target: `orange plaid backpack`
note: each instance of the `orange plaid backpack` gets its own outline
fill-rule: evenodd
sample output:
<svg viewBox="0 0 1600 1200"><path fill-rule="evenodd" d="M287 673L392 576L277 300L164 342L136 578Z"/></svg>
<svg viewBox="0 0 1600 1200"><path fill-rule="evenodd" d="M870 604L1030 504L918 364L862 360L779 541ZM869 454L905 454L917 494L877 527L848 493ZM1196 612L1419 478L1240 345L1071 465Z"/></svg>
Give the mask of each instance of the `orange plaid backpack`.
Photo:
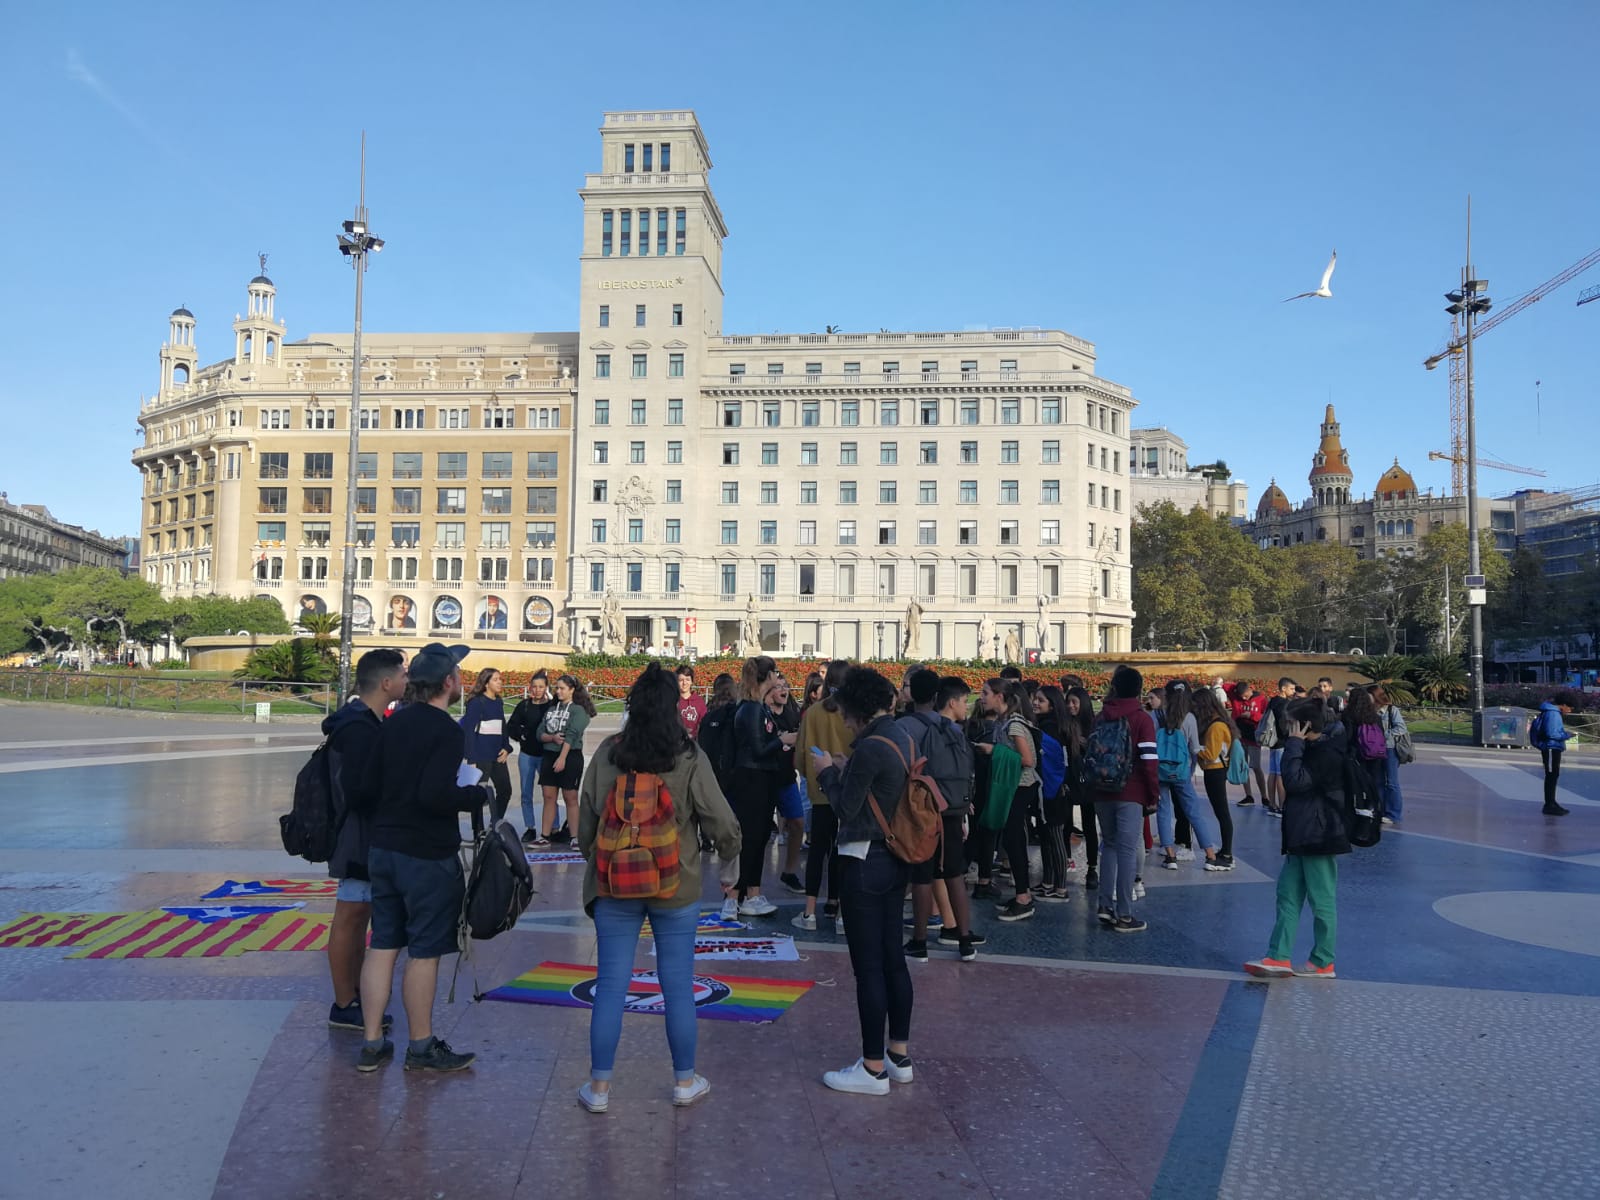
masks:
<svg viewBox="0 0 1600 1200"><path fill-rule="evenodd" d="M625 772L618 777L603 813L596 843L595 862L599 895L622 899L667 899L675 896L679 881L679 837L672 798L662 778L650 772Z"/></svg>

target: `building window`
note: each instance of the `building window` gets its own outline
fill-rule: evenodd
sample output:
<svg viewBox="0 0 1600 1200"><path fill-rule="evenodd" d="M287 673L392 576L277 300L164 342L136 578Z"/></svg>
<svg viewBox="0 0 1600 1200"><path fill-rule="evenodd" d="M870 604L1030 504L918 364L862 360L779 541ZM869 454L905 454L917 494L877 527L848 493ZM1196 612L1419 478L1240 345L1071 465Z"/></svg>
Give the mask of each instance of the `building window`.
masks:
<svg viewBox="0 0 1600 1200"><path fill-rule="evenodd" d="M409 514L420 514L422 510L422 489L412 487L392 488L392 511L396 513Z"/></svg>
<svg viewBox="0 0 1600 1200"><path fill-rule="evenodd" d="M937 545L937 522L930 520L919 521L918 530L918 545Z"/></svg>
<svg viewBox="0 0 1600 1200"><path fill-rule="evenodd" d="M635 465L640 465L645 463L645 443L642 441L631 441L629 444L629 463Z"/></svg>
<svg viewBox="0 0 1600 1200"><path fill-rule="evenodd" d="M420 523L393 523L391 527L391 545L403 548L416 548L420 543Z"/></svg>
<svg viewBox="0 0 1600 1200"><path fill-rule="evenodd" d="M609 327L610 323L610 312L609 305L599 305L598 325L602 328Z"/></svg>
<svg viewBox="0 0 1600 1200"><path fill-rule="evenodd" d="M511 489L506 487L482 488L482 502L484 514L493 515L510 514L511 510Z"/></svg>
<svg viewBox="0 0 1600 1200"><path fill-rule="evenodd" d="M1087 486L1087 502L1089 506L1095 506L1097 495L1097 485L1091 482Z"/></svg>
<svg viewBox="0 0 1600 1200"><path fill-rule="evenodd" d="M669 364L668 377L673 378L681 378L684 374L684 355L680 352L669 353Z"/></svg>
<svg viewBox="0 0 1600 1200"><path fill-rule="evenodd" d="M611 359L609 354L595 354L595 365L594 374L596 378L609 378L611 374Z"/></svg>
<svg viewBox="0 0 1600 1200"><path fill-rule="evenodd" d="M482 557L479 561L480 566L478 578L480 582L506 582L509 577L509 559L505 557Z"/></svg>
<svg viewBox="0 0 1600 1200"><path fill-rule="evenodd" d="M720 565L720 594L725 598L733 598L738 592L737 580L737 564L726 563Z"/></svg>
<svg viewBox="0 0 1600 1200"><path fill-rule="evenodd" d="M897 503L897 483L893 481L881 481L880 486L879 503L890 504Z"/></svg>
<svg viewBox="0 0 1600 1200"><path fill-rule="evenodd" d="M638 562L629 562L626 566L627 589L629 593L636 594L642 591L643 564Z"/></svg>
<svg viewBox="0 0 1600 1200"><path fill-rule="evenodd" d="M839 486L839 503L854 505L857 501L857 484L853 481L842 481Z"/></svg>
<svg viewBox="0 0 1600 1200"><path fill-rule="evenodd" d="M594 543L605 543L607 539L607 521L603 518L591 519L591 531L590 540Z"/></svg>
<svg viewBox="0 0 1600 1200"><path fill-rule="evenodd" d="M437 493L437 502L436 513L443 515L466 515L466 488L438 488Z"/></svg>
<svg viewBox="0 0 1600 1200"><path fill-rule="evenodd" d="M605 565L601 563L590 564L589 577L590 591L595 594L603 593L605 589Z"/></svg>
<svg viewBox="0 0 1600 1200"><path fill-rule="evenodd" d="M558 477L559 452L529 452L527 456L527 472L529 478L538 479L553 479Z"/></svg>
<svg viewBox="0 0 1600 1200"><path fill-rule="evenodd" d="M722 465L738 465L740 458L738 443L724 443L722 447Z"/></svg>
<svg viewBox="0 0 1600 1200"><path fill-rule="evenodd" d="M331 479L333 475L333 455L329 453L306 453L304 457L304 477L308 479Z"/></svg>
<svg viewBox="0 0 1600 1200"><path fill-rule="evenodd" d="M1000 480L999 502L1003 504L1015 504L1019 502L1019 480Z"/></svg>
<svg viewBox="0 0 1600 1200"><path fill-rule="evenodd" d="M670 518L664 522L664 541L669 544L677 544L681 542L681 520L677 518Z"/></svg>
<svg viewBox="0 0 1600 1200"><path fill-rule="evenodd" d="M883 361L881 365L881 372L884 380L892 381L899 380L900 370L898 361Z"/></svg>
<svg viewBox="0 0 1600 1200"><path fill-rule="evenodd" d="M681 565L675 561L664 564L664 591L669 594L677 594L681 589Z"/></svg>
<svg viewBox="0 0 1600 1200"><path fill-rule="evenodd" d="M552 514L556 512L556 489L552 487L534 487L527 489L527 511L531 514Z"/></svg>
<svg viewBox="0 0 1600 1200"><path fill-rule="evenodd" d="M759 529L759 542L763 545L777 545L777 522L773 520L765 520L760 522Z"/></svg>
<svg viewBox="0 0 1600 1200"><path fill-rule="evenodd" d="M1002 598L1016 598L1018 594L1018 579L1019 571L1017 566L1013 564L1003 564L999 571L1000 594Z"/></svg>
<svg viewBox="0 0 1600 1200"><path fill-rule="evenodd" d="M630 402L630 425L641 426L647 424L647 402L642 399L635 399Z"/></svg>
<svg viewBox="0 0 1600 1200"><path fill-rule="evenodd" d="M683 461L683 442L675 440L667 442L667 455L666 460L668 464L681 464Z"/></svg>
<svg viewBox="0 0 1600 1200"><path fill-rule="evenodd" d="M780 378L784 373L784 364L780 362L769 362L767 365L767 374L769 378Z"/></svg>
<svg viewBox="0 0 1600 1200"><path fill-rule="evenodd" d="M978 522L969 520L959 522L958 529L958 544L965 546L974 546L978 544Z"/></svg>
<svg viewBox="0 0 1600 1200"><path fill-rule="evenodd" d="M609 454L608 443L603 441L598 441L593 443L592 448L592 462L599 465L606 465L609 461Z"/></svg>
<svg viewBox="0 0 1600 1200"><path fill-rule="evenodd" d="M852 519L849 520L839 520L837 528L838 542L842 545L855 545L857 541L856 522Z"/></svg>
<svg viewBox="0 0 1600 1200"><path fill-rule="evenodd" d="M683 304L672 304L671 325L675 327L681 327L683 324ZM664 221L664 211L663 213L663 223Z"/></svg>
<svg viewBox="0 0 1600 1200"><path fill-rule="evenodd" d="M527 546L533 548L549 548L554 546L556 538L556 526L554 522L527 522L525 536Z"/></svg>
<svg viewBox="0 0 1600 1200"><path fill-rule="evenodd" d="M667 425L672 426L679 426L683 425L684 403L681 398L667 400Z"/></svg>
<svg viewBox="0 0 1600 1200"><path fill-rule="evenodd" d="M769 563L762 563L759 568L759 591L762 596L767 597L774 596L776 591L776 565Z"/></svg>
<svg viewBox="0 0 1600 1200"><path fill-rule="evenodd" d="M880 424L886 426L897 426L899 422L899 402L895 400L884 400L880 406Z"/></svg>
<svg viewBox="0 0 1600 1200"><path fill-rule="evenodd" d="M647 355L643 353L632 354L632 379L642 379L647 377Z"/></svg>
<svg viewBox="0 0 1600 1200"><path fill-rule="evenodd" d="M721 484L722 504L737 505L739 496L739 485L737 481L726 481Z"/></svg>
<svg viewBox="0 0 1600 1200"><path fill-rule="evenodd" d="M937 483L933 481L920 481L919 486L918 502L922 504L937 504Z"/></svg>
<svg viewBox="0 0 1600 1200"><path fill-rule="evenodd" d="M675 255L682 256L686 253L686 209L680 208L675 210Z"/></svg>
<svg viewBox="0 0 1600 1200"><path fill-rule="evenodd" d="M1122 510L1122 493L1120 488L1113 490L1113 510L1119 512Z"/></svg>
<svg viewBox="0 0 1600 1200"><path fill-rule="evenodd" d="M666 481L664 492L664 502L670 504L682 503L682 484L680 479L670 479Z"/></svg>
<svg viewBox="0 0 1600 1200"><path fill-rule="evenodd" d="M835 590L837 598L843 600L853 600L855 595L855 568L853 564L842 564L836 568L836 581Z"/></svg>
<svg viewBox="0 0 1600 1200"><path fill-rule="evenodd" d="M780 405L776 402L763 402L761 411L762 419L762 425L766 427L777 427L780 423Z"/></svg>
<svg viewBox="0 0 1600 1200"><path fill-rule="evenodd" d="M808 563L801 563L798 570L798 594L802 596L815 596L815 582L816 568L814 564Z"/></svg>
<svg viewBox="0 0 1600 1200"><path fill-rule="evenodd" d="M288 475L288 453L264 453L259 456L259 476L263 479L286 479ZM156 490L161 491L163 486L162 478L158 473L156 477Z"/></svg>
<svg viewBox="0 0 1600 1200"><path fill-rule="evenodd" d="M958 503L965 504L974 504L978 502L978 484L976 480L961 480L958 484Z"/></svg>
<svg viewBox="0 0 1600 1200"><path fill-rule="evenodd" d="M896 544L896 523L891 520L878 522L877 544L881 546Z"/></svg>
<svg viewBox="0 0 1600 1200"><path fill-rule="evenodd" d="M646 316L647 306L643 304L636 304L635 313L635 327L642 328L646 326L647 322Z"/></svg>
<svg viewBox="0 0 1600 1200"><path fill-rule="evenodd" d="M818 501L818 488L815 481L803 481L800 486L800 504L805 505L815 505Z"/></svg>
<svg viewBox="0 0 1600 1200"><path fill-rule="evenodd" d="M720 543L726 545L738 544L738 521L722 521L720 529Z"/></svg>
<svg viewBox="0 0 1600 1200"><path fill-rule="evenodd" d="M853 442L843 442L840 447L840 465L857 465L857 444Z"/></svg>
<svg viewBox="0 0 1600 1200"><path fill-rule="evenodd" d="M978 463L978 442L965 441L960 444L960 452L959 459L960 463L970 465Z"/></svg>
<svg viewBox="0 0 1600 1200"><path fill-rule="evenodd" d="M800 465L818 465L818 448L817 443L802 443L800 451Z"/></svg>
<svg viewBox="0 0 1600 1200"><path fill-rule="evenodd" d="M761 444L761 463L764 465L776 465L778 462L778 447L777 443L766 442Z"/></svg>
<svg viewBox="0 0 1600 1200"><path fill-rule="evenodd" d="M974 398L960 400L959 421L961 425L977 425L979 421L979 401Z"/></svg>
<svg viewBox="0 0 1600 1200"><path fill-rule="evenodd" d="M760 485L760 504L776 504L778 500L778 483L774 481L762 481Z"/></svg>
<svg viewBox="0 0 1600 1200"><path fill-rule="evenodd" d="M1061 449L1059 440L1047 440L1042 443L1042 462L1046 464L1058 464L1061 460Z"/></svg>
<svg viewBox="0 0 1600 1200"><path fill-rule="evenodd" d="M1040 545L1060 545L1060 520L1049 519L1041 521L1040 540Z"/></svg>
<svg viewBox="0 0 1600 1200"><path fill-rule="evenodd" d="M815 520L804 520L799 522L798 529L798 545L816 545L817 524Z"/></svg>
<svg viewBox="0 0 1600 1200"><path fill-rule="evenodd" d="M919 423L923 425L937 425L939 421L939 401L925 399L919 402Z"/></svg>
<svg viewBox="0 0 1600 1200"><path fill-rule="evenodd" d="M642 518L628 518L627 523L627 542L632 543L642 543L644 539L644 522Z"/></svg>
<svg viewBox="0 0 1600 1200"><path fill-rule="evenodd" d="M896 442L881 442L880 447L880 465L896 465L898 461L898 448Z"/></svg>
<svg viewBox="0 0 1600 1200"><path fill-rule="evenodd" d="M632 247L632 210L623 208L620 212L620 256L630 256Z"/></svg>
<svg viewBox="0 0 1600 1200"><path fill-rule="evenodd" d="M1041 423L1050 424L1059 424L1061 420L1061 402L1059 398L1046 398L1041 401L1040 417Z"/></svg>
<svg viewBox="0 0 1600 1200"><path fill-rule="evenodd" d="M856 426L860 423L859 418L860 414L859 401L841 401L840 410L840 426Z"/></svg>
<svg viewBox="0 0 1600 1200"><path fill-rule="evenodd" d="M801 426L806 427L817 427L820 423L820 403L816 401L806 401L801 403Z"/></svg>
<svg viewBox="0 0 1600 1200"><path fill-rule="evenodd" d="M1001 401L1000 423L1004 425L1014 425L1020 423L1020 400L1015 398L1008 398Z"/></svg>
<svg viewBox="0 0 1600 1200"><path fill-rule="evenodd" d="M1048 504L1056 504L1060 502L1060 481L1053 479L1041 481L1041 503Z"/></svg>
<svg viewBox="0 0 1600 1200"><path fill-rule="evenodd" d="M724 403L722 417L722 426L727 427L738 427L742 425L742 405L736 401Z"/></svg>
<svg viewBox="0 0 1600 1200"><path fill-rule="evenodd" d="M602 256L611 256L613 252L613 228L614 212L610 209L602 210ZM608 308L603 308L601 324L606 326L609 322L609 313Z"/></svg>

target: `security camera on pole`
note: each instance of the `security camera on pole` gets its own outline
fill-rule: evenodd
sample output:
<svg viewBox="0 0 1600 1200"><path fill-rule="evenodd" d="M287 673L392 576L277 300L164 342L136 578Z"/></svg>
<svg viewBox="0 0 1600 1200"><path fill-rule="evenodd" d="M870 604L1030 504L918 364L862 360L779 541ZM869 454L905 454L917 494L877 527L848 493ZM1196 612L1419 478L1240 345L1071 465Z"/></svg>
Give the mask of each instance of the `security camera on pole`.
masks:
<svg viewBox="0 0 1600 1200"><path fill-rule="evenodd" d="M370 233L365 202L365 136L362 141L359 199L354 218L343 222L343 231L338 237L339 251L349 259L355 272L355 304L352 359L352 385L349 415L349 441L347 467L346 511L341 602L338 703L342 704L351 692L353 669L353 614L356 580L356 515L359 449L363 280L368 254L380 252L385 242Z"/></svg>

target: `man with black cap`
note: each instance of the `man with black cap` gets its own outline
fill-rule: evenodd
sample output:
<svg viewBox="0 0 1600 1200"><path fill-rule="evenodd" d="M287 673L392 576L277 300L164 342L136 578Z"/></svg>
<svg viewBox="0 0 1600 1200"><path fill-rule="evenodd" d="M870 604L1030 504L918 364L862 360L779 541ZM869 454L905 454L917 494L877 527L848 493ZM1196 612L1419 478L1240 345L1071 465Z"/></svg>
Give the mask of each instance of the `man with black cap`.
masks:
<svg viewBox="0 0 1600 1200"><path fill-rule="evenodd" d="M410 1039L404 1065L407 1070L456 1071L469 1066L476 1055L456 1053L431 1031L440 957L457 950L457 928L465 889L459 855L460 837L459 812L479 810L492 795L492 783L459 784L466 737L447 709L463 695L459 667L470 647L432 643L417 653L409 663L405 706L385 722L361 779L362 800L371 817L368 868L372 889L372 936L360 977L365 1040L357 1065L360 1071L373 1072L394 1056L394 1044L384 1036L380 1021L391 994L394 965L401 947L409 951L401 990Z"/></svg>

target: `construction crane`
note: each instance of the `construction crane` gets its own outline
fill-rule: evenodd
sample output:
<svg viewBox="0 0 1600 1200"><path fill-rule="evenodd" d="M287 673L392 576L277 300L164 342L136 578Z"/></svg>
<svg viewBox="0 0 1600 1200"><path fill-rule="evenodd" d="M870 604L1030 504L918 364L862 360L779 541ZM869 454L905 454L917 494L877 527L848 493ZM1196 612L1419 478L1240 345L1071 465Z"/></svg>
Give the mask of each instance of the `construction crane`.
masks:
<svg viewBox="0 0 1600 1200"><path fill-rule="evenodd" d="M1496 458L1480 456L1476 461L1478 467L1544 478L1548 473L1544 470L1510 464ZM1430 451L1428 455L1429 460L1448 461L1464 467L1464 460L1458 460L1453 455L1439 451Z"/></svg>
<svg viewBox="0 0 1600 1200"><path fill-rule="evenodd" d="M1584 290L1579 296L1576 306L1580 306L1596 300L1600 300L1600 284Z"/></svg>
<svg viewBox="0 0 1600 1200"><path fill-rule="evenodd" d="M1435 452L1429 456L1452 462L1452 494L1464 494L1467 457L1465 451L1465 344L1462 320L1459 315L1452 317L1449 339L1444 348L1423 361L1425 368L1432 371L1444 358L1449 360L1450 424L1450 450L1448 454ZM1600 249L1596 249L1555 276L1513 300L1494 315L1476 323L1473 336L1479 337L1585 272L1600 262ZM1508 466L1479 459L1479 463L1503 470ZM1526 473L1537 473L1527 468L1521 468Z"/></svg>

